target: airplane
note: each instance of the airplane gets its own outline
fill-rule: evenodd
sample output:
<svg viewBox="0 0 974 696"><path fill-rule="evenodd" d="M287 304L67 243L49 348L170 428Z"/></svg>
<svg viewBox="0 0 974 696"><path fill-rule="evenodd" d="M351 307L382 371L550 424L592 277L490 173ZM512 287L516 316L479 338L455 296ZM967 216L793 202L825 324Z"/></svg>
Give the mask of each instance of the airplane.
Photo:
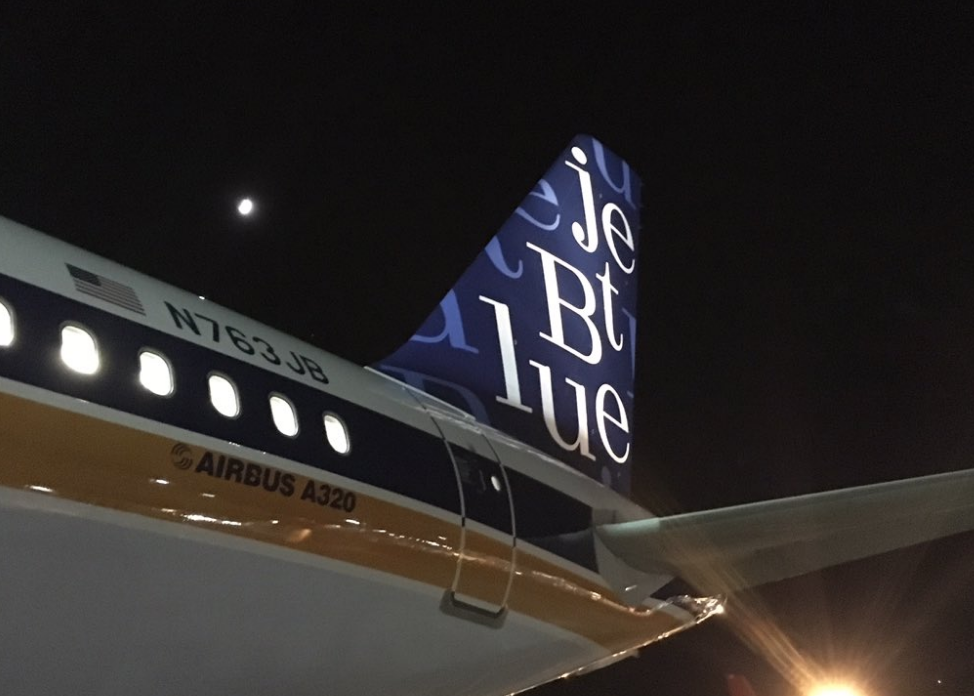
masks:
<svg viewBox="0 0 974 696"><path fill-rule="evenodd" d="M0 219L0 668L6 693L195 694L280 693L503 695L604 667L723 611L727 593L974 528L974 475L971 470L660 518L629 499L641 182L628 164L590 135L572 141L409 341L375 366L357 366L221 306L6 219Z"/></svg>

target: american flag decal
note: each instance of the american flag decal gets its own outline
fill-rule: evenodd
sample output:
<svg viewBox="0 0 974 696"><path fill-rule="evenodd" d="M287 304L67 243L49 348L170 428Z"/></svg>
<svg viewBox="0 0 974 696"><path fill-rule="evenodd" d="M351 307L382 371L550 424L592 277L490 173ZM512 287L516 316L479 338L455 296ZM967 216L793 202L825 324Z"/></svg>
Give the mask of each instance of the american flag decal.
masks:
<svg viewBox="0 0 974 696"><path fill-rule="evenodd" d="M144 307L133 289L128 286L70 264L66 264L77 291L140 314L145 315Z"/></svg>

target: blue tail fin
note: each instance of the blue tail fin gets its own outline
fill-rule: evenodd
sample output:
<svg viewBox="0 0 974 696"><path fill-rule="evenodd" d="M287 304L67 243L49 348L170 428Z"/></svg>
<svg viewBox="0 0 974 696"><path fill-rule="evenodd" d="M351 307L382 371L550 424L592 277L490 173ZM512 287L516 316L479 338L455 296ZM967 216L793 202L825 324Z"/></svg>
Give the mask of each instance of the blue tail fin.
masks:
<svg viewBox="0 0 974 696"><path fill-rule="evenodd" d="M627 494L629 489L636 329L637 254L640 208L640 181L627 164L592 137L577 136L409 341L376 367L382 371L454 404L490 424Z"/></svg>

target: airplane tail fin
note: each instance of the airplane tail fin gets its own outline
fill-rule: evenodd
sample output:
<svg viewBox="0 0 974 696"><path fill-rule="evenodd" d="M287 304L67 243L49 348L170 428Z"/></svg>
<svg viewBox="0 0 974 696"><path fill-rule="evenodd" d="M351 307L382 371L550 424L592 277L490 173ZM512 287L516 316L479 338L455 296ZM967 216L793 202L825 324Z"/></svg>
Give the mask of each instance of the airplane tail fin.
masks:
<svg viewBox="0 0 974 696"><path fill-rule="evenodd" d="M592 137L579 135L569 145L409 341L374 367L466 410L480 420L511 435L623 493L629 492L636 327L637 255L640 209L640 182L630 166Z"/></svg>

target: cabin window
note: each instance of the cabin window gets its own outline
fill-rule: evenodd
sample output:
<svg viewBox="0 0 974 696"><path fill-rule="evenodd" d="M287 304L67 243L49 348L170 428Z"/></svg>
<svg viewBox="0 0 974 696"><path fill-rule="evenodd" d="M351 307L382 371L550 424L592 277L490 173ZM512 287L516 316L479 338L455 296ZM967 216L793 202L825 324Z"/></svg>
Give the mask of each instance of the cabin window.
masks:
<svg viewBox="0 0 974 696"><path fill-rule="evenodd" d="M323 418L326 437L327 441L334 451L340 454L347 454L350 450L350 440L347 428L344 422L336 415L332 413L326 413Z"/></svg>
<svg viewBox="0 0 974 696"><path fill-rule="evenodd" d="M278 394L272 394L269 399L272 416L275 425L279 432L284 435L290 437L295 437L298 433L299 427L296 412L292 403L285 396Z"/></svg>
<svg viewBox="0 0 974 696"><path fill-rule="evenodd" d="M71 369L81 374L92 375L98 371L100 366L100 360L98 348L94 337L86 330L76 325L70 324L63 327L61 333L61 348L60 352L62 361Z"/></svg>
<svg viewBox="0 0 974 696"><path fill-rule="evenodd" d="M148 391L159 396L170 396L174 390L174 382L172 369L167 359L158 353L148 350L144 350L139 354L140 364L140 382Z"/></svg>
<svg viewBox="0 0 974 696"><path fill-rule="evenodd" d="M7 347L13 344L14 337L14 325L12 312L2 300L0 300L0 347Z"/></svg>
<svg viewBox="0 0 974 696"><path fill-rule="evenodd" d="M229 418L234 418L238 416L240 412L240 404L237 390L233 383L227 378L219 374L210 374L208 381L210 397L211 402L215 409L222 415Z"/></svg>

